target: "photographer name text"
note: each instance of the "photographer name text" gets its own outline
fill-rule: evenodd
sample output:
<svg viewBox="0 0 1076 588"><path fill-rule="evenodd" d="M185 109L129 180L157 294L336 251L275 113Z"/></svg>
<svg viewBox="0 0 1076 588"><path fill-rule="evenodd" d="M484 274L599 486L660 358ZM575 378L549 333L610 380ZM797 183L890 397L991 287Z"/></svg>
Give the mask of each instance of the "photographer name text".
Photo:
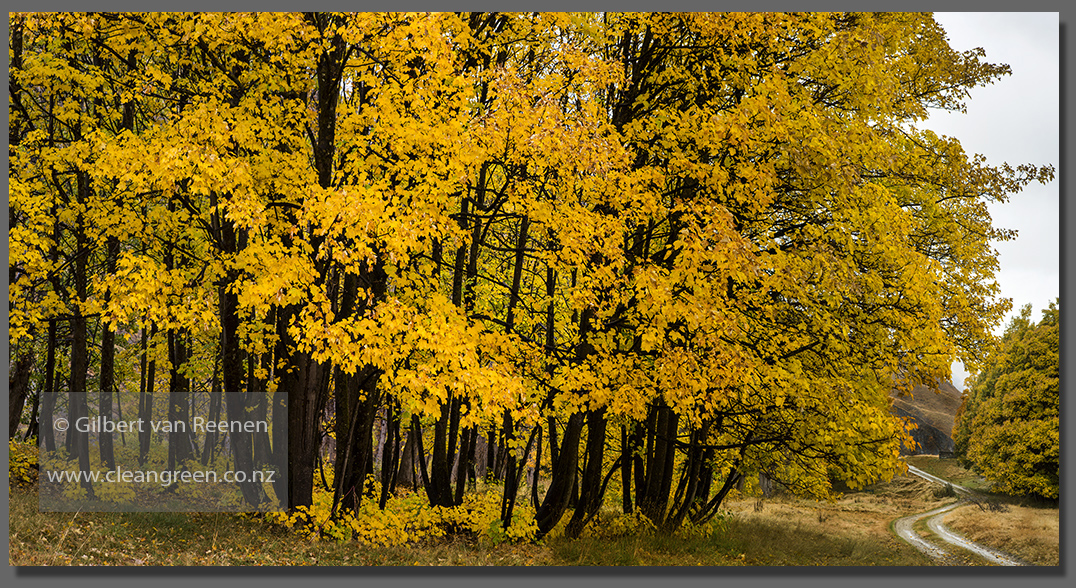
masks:
<svg viewBox="0 0 1076 588"><path fill-rule="evenodd" d="M268 432L268 422L263 420L254 421L226 420L213 421L202 417L195 417L190 421L148 421L152 432L172 433L177 432L181 433L190 431L196 433L245 433ZM145 432L145 421L142 419L118 421L101 416L96 418L83 417L75 420L75 430L83 433ZM55 421L55 425L58 430L66 430L68 420L60 418Z"/></svg>

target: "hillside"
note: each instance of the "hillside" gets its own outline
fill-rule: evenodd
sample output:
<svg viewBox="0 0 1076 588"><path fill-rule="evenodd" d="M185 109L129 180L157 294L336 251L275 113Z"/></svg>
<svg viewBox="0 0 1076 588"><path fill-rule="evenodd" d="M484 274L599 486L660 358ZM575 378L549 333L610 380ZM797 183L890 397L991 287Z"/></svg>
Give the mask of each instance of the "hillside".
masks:
<svg viewBox="0 0 1076 588"><path fill-rule="evenodd" d="M909 394L901 395L895 390L891 392L893 414L913 418L918 427L911 435L918 446L914 448L902 447L902 454L935 454L952 451L954 447L951 435L956 413L961 404L961 392L948 382L943 382L936 390L922 385L918 386Z"/></svg>

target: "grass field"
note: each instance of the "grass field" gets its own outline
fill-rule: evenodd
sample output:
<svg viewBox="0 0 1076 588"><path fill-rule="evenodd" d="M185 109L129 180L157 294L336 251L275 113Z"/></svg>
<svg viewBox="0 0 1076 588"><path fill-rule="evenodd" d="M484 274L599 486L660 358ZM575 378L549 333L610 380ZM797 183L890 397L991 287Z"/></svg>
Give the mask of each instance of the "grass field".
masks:
<svg viewBox="0 0 1076 588"><path fill-rule="evenodd" d="M752 497L727 501L722 525L706 536L667 536L646 532L616 537L553 538L541 543L491 545L467 539L431 540L399 547L376 547L303 538L289 530L254 517L224 513L41 513L34 488L10 488L9 564L15 566L72 565L139 566L303 566L424 566L447 565L488 566L621 566L640 565L685 566L931 566L933 562L894 535L889 527L894 518L931 509L954 499L935 496L935 485L905 475L825 503L780 495L758 504ZM1013 505L1005 513L983 512L973 505L957 508L946 523L970 539L1003 550L1040 565L1058 565L1058 510ZM920 457L910 459L917 467L966 485L970 473L953 470L955 461Z"/></svg>
<svg viewBox="0 0 1076 588"><path fill-rule="evenodd" d="M733 501L720 531L704 537L663 536L652 532L613 538L551 539L541 544L489 545L462 540L434 541L399 547L374 547L303 538L287 530L256 519L223 513L40 513L33 489L11 488L9 565L202 566L308 565L329 566L374 565L397 566L464 565L476 566L567 565L755 566L760 565L931 565L930 561L886 531L888 517L912 503L886 504L886 498L867 494L844 498L831 504L784 498L765 501L761 512L754 512L754 500Z"/></svg>

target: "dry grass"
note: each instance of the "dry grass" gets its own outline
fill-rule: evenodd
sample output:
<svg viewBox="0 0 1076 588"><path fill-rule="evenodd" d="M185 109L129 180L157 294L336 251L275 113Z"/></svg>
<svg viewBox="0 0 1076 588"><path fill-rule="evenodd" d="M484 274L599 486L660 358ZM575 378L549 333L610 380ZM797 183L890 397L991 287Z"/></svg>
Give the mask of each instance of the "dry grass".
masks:
<svg viewBox="0 0 1076 588"><path fill-rule="evenodd" d="M1006 512L983 511L975 505L970 504L956 509L946 516L945 525L975 542L1004 551L1024 560L1038 565L1053 566L1060 565L1059 554L1059 508L1038 508L1010 505Z"/></svg>
<svg viewBox="0 0 1076 588"><path fill-rule="evenodd" d="M754 499L731 500L727 506L735 518L749 524L761 525L776 522L798 530L808 537L830 536L839 537L865 545L872 545L888 553L875 563L881 565L932 565L929 561L910 546L896 537L890 529L891 521L901 516L930 509L947 502L935 498L930 484L920 479L900 476L887 483L874 485L861 492L850 493L832 502L816 501L783 496L767 499L761 512L754 512Z"/></svg>
<svg viewBox="0 0 1076 588"><path fill-rule="evenodd" d="M305 539L275 525L229 513L114 513L110 512L68 513L39 512L36 491L11 487L9 503L9 566L438 566L442 565L489 566L556 565L548 548L538 545L501 545L494 547L482 547L463 540L441 541L396 547L369 547L356 544Z"/></svg>
<svg viewBox="0 0 1076 588"><path fill-rule="evenodd" d="M544 544L502 545L491 547L462 540L430 541L416 545L382 548L304 539L264 521L223 513L40 513L34 490L10 488L9 565L205 566L310 565L326 566L531 565L795 566L922 566L934 563L889 532L889 521L905 514L925 510L943 502L934 498L929 484L915 479L901 477L827 503L784 496L763 500L761 511L756 511L756 498L745 497L727 502L721 530L702 537L673 537L649 533L609 539L552 539Z"/></svg>

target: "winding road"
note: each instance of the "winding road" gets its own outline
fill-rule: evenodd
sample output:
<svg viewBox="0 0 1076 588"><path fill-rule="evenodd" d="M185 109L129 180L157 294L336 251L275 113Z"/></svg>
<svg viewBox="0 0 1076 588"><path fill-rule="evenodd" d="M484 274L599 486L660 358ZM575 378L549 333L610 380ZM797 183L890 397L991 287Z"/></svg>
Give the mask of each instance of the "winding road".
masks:
<svg viewBox="0 0 1076 588"><path fill-rule="evenodd" d="M900 518L894 522L894 528L899 536L924 553L946 565L960 565L953 553L922 538L913 528L914 523L927 517L927 527L938 537L949 544L973 553L996 565L1009 566L1020 566L1029 565L1012 556L967 540L949 530L943 523L944 514L965 503L966 497L972 496L974 492L962 486L952 484L953 489L962 497L957 502L925 512ZM921 470L909 464L909 473L932 482L945 485L951 483Z"/></svg>

